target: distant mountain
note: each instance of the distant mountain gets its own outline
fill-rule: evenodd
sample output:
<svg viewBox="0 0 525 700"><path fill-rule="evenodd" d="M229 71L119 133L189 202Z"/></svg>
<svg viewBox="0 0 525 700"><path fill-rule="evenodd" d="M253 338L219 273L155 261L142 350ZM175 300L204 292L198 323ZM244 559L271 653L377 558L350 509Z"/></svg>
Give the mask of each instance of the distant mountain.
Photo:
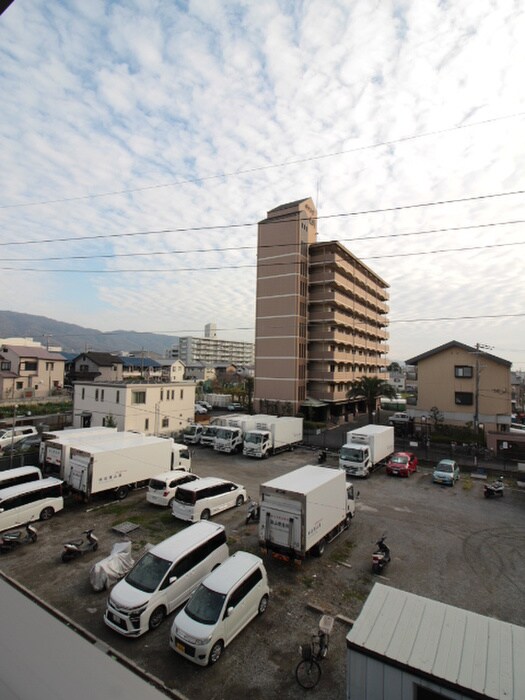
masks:
<svg viewBox="0 0 525 700"><path fill-rule="evenodd" d="M45 346L59 346L66 352L81 352L87 349L95 351L114 352L123 351L127 352L150 351L163 355L166 349L178 343L178 337L152 333L117 330L108 332L103 332L73 324L62 322L41 316L0 310L0 338L17 337L28 337L40 342Z"/></svg>

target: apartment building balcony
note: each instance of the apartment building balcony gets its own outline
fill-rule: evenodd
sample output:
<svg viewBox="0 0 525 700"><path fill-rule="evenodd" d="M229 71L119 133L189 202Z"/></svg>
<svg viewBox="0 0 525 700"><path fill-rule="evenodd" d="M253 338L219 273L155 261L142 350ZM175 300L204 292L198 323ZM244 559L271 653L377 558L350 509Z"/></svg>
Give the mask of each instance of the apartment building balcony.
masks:
<svg viewBox="0 0 525 700"><path fill-rule="evenodd" d="M365 266L347 250L340 247L337 252L334 248L328 249L310 248L310 254L309 273L310 277L327 277L329 272L343 276L345 280L345 287L352 285L358 286L365 291L380 298L388 299L387 285L371 271L367 270ZM339 254L344 250L344 255Z"/></svg>
<svg viewBox="0 0 525 700"><path fill-rule="evenodd" d="M389 310L388 305L375 300L366 299L349 291L336 286L319 285L318 287L310 285L309 289L308 300L310 307L317 304L330 305L336 305L347 310L353 315L357 314L370 319L378 323L385 322L385 318Z"/></svg>
<svg viewBox="0 0 525 700"><path fill-rule="evenodd" d="M323 322L317 322L313 323L309 323L308 334L308 338L310 342L322 342L335 343L347 346L356 346L358 341L367 341L361 336L357 335L354 328L342 326L333 327ZM388 339L389 335L388 331L384 329L375 327L371 327L371 329L367 329L368 338L377 343L383 343L383 341Z"/></svg>
<svg viewBox="0 0 525 700"><path fill-rule="evenodd" d="M388 298L380 297L372 291L364 289L353 284L349 286L348 281L343 275L335 273L334 276L327 279L319 272L309 276L309 293L311 298L317 295L323 296L324 290L328 291L330 287L338 289L351 303L358 302L368 309L371 309L386 315L389 311Z"/></svg>

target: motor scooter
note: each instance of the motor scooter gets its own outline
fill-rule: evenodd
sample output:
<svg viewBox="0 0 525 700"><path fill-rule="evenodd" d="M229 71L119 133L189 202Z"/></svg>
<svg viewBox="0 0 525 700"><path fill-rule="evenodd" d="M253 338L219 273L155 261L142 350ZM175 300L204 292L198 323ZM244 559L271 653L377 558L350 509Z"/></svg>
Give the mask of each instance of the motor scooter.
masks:
<svg viewBox="0 0 525 700"><path fill-rule="evenodd" d="M247 525L249 522L258 523L260 518L260 507L259 503L251 499L248 505L248 511L245 522Z"/></svg>
<svg viewBox="0 0 525 700"><path fill-rule="evenodd" d="M504 492L504 486L503 477L501 476L496 480L489 484L484 484L484 496L487 498L498 496L503 496Z"/></svg>
<svg viewBox="0 0 525 700"><path fill-rule="evenodd" d="M26 532L24 536L22 530L6 532L0 536L0 553L8 553L12 551L22 544L33 543L37 541L38 534L36 528L30 523L25 524Z"/></svg>
<svg viewBox="0 0 525 700"><path fill-rule="evenodd" d="M323 449L319 451L318 456L318 463L325 463L327 459L327 450L325 449Z"/></svg>
<svg viewBox="0 0 525 700"><path fill-rule="evenodd" d="M372 567L373 573L379 574L390 560L391 559L390 550L388 546L384 542L386 535L385 534L376 542L377 550L373 553L372 562Z"/></svg>
<svg viewBox="0 0 525 700"><path fill-rule="evenodd" d="M63 562L66 563L75 559L90 551L96 551L98 548L98 539L93 533L94 527L85 531L86 539L75 540L64 543L64 549L61 557Z"/></svg>

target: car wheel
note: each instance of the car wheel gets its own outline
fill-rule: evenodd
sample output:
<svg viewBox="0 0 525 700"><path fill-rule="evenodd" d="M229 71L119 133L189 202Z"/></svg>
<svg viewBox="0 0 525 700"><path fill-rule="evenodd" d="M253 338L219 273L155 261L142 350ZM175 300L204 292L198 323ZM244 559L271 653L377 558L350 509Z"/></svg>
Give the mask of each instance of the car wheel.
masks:
<svg viewBox="0 0 525 700"><path fill-rule="evenodd" d="M236 500L236 507L239 507L243 505L244 501L244 499L242 495L239 495Z"/></svg>
<svg viewBox="0 0 525 700"><path fill-rule="evenodd" d="M315 546L313 552L316 557L321 557L323 554L325 550L326 543L324 539L323 539L316 545Z"/></svg>
<svg viewBox="0 0 525 700"><path fill-rule="evenodd" d="M208 661L208 665L212 665L216 663L219 659L222 653L224 646L222 641L217 641L213 646L210 652Z"/></svg>
<svg viewBox="0 0 525 700"><path fill-rule="evenodd" d="M149 622L149 629L154 630L158 628L163 621L165 617L166 613L164 606L158 606L153 612L150 617Z"/></svg>
<svg viewBox="0 0 525 700"><path fill-rule="evenodd" d="M201 515L201 519L204 520L209 520L210 516L210 511L207 509L206 509L202 511Z"/></svg>
<svg viewBox="0 0 525 700"><path fill-rule="evenodd" d="M175 500L175 497L173 497L169 500L168 504L168 508L171 510L172 510L172 507Z"/></svg>
<svg viewBox="0 0 525 700"><path fill-rule="evenodd" d="M41 521L46 521L53 517L54 513L54 509L51 507L47 507L42 510L42 511L39 516Z"/></svg>
<svg viewBox="0 0 525 700"><path fill-rule="evenodd" d="M129 489L127 486L122 486L118 488L117 488L115 492L115 497L116 495L117 500L123 500L128 495Z"/></svg>
<svg viewBox="0 0 525 700"><path fill-rule="evenodd" d="M258 615L262 615L266 611L268 604L268 597L269 596L265 595L261 598L258 609Z"/></svg>

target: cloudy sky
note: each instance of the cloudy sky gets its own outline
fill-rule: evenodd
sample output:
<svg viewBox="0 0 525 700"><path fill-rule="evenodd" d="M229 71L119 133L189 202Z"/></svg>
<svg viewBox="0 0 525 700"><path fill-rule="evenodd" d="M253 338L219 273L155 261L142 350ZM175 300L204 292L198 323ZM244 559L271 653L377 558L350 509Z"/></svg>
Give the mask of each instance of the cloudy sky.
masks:
<svg viewBox="0 0 525 700"><path fill-rule="evenodd" d="M206 323L216 322L221 338L254 340L256 223L278 204L311 196L318 206L320 240L339 240L390 284L390 359L403 360L454 339L472 345L479 343L525 370L525 10L521 0L376 0L114 0L16 0L0 17L0 268L3 309L41 315L106 331L120 329L200 336Z"/></svg>

